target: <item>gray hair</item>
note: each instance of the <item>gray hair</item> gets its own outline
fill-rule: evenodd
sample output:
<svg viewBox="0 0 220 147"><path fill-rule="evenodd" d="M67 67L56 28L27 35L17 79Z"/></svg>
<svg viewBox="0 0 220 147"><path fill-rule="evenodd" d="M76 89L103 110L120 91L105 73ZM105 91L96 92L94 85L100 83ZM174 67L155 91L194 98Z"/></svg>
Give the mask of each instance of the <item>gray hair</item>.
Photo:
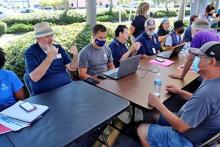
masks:
<svg viewBox="0 0 220 147"><path fill-rule="evenodd" d="M210 28L208 21L201 19L199 19L193 22L191 27L193 28L191 29L202 30L209 30Z"/></svg>

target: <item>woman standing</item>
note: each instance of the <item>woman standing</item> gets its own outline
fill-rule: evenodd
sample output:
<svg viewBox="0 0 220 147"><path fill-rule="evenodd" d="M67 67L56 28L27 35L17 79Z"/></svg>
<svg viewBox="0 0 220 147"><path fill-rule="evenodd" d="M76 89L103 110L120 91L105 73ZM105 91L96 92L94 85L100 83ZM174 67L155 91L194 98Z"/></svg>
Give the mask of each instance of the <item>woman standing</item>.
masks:
<svg viewBox="0 0 220 147"><path fill-rule="evenodd" d="M130 29L131 38L132 44L135 40L135 38L137 38L140 34L144 32L145 28L144 26L145 22L149 16L150 14L150 10L149 12L150 7L149 3L145 2L141 2L143 3L140 3L137 9L135 18L134 19L131 24Z"/></svg>

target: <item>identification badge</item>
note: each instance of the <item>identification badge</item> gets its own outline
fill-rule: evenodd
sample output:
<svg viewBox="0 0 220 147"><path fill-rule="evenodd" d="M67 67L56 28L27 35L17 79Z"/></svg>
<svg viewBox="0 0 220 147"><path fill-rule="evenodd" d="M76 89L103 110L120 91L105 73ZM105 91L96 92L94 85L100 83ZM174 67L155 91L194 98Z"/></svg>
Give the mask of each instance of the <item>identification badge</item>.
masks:
<svg viewBox="0 0 220 147"><path fill-rule="evenodd" d="M157 41L156 38L154 38L154 42L156 45Z"/></svg>
<svg viewBox="0 0 220 147"><path fill-rule="evenodd" d="M156 52L155 48L152 48L153 53L156 54Z"/></svg>
<svg viewBox="0 0 220 147"><path fill-rule="evenodd" d="M60 53L56 55L56 59L58 59L62 58L62 55Z"/></svg>
<svg viewBox="0 0 220 147"><path fill-rule="evenodd" d="M107 56L105 52L104 54L104 58L107 58Z"/></svg>

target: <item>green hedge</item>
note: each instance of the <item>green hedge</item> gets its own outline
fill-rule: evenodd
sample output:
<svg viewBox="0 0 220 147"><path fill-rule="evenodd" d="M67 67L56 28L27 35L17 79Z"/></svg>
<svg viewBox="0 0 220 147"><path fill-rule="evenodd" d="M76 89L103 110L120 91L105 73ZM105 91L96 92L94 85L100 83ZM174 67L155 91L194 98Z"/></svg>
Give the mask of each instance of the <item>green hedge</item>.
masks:
<svg viewBox="0 0 220 147"><path fill-rule="evenodd" d="M69 24L77 22L83 22L86 20L84 15L81 13L73 11L54 11L56 12L46 13L45 12L39 13L40 12L36 13L24 14L18 16L14 16L8 17L4 19L3 18L3 22L7 23L8 26L10 26L17 23L27 24L31 24L33 25L40 22L46 21L52 23L61 25L64 24Z"/></svg>
<svg viewBox="0 0 220 147"><path fill-rule="evenodd" d="M4 34L5 34L7 26L7 24L5 23L0 21L0 36Z"/></svg>
<svg viewBox="0 0 220 147"><path fill-rule="evenodd" d="M86 15L81 12L74 10L66 10L64 11L57 11L49 13L41 12L43 13L35 13L25 14L18 16L9 17L4 19L3 22L7 23L7 26L11 26L14 24L20 23L23 24L31 24L33 25L40 22L45 21L55 24L61 25L66 24L70 24L74 23L85 22L86 20ZM106 22L115 22L119 20L119 14L118 10L115 10L111 12L107 11L102 11L97 14L97 21ZM168 12L167 12L164 10L160 10L158 11L152 11L152 17L154 18L167 17L173 17L177 16L177 12L175 10L171 10ZM121 16L122 21L125 21L129 19L128 16L129 18L130 11L128 10L124 10L126 11L122 11ZM135 11L132 11L131 14L131 18L132 20L135 16ZM187 15L191 12L188 10L186 10L186 13Z"/></svg>
<svg viewBox="0 0 220 147"><path fill-rule="evenodd" d="M55 33L54 37L55 37L56 42L60 43L64 48L68 50L72 45L76 43L76 45L79 51L90 42L92 38L91 35L91 29L83 23L77 23L75 24L63 26L56 26L52 27ZM4 68L14 71L20 78L22 78L24 73L24 60L23 55L27 47L28 47L35 42L34 36L34 32L30 32L23 35L19 38L18 39L11 42L7 46L3 46L4 49L6 54L6 58L7 60ZM115 29L118 24L107 23L103 23L108 29L107 41L107 45L110 42L114 35L114 33L113 33Z"/></svg>
<svg viewBox="0 0 220 147"><path fill-rule="evenodd" d="M34 29L33 25L29 24L25 24L17 23L19 24L14 24L6 29L6 33L10 34L15 33L23 33L33 31Z"/></svg>

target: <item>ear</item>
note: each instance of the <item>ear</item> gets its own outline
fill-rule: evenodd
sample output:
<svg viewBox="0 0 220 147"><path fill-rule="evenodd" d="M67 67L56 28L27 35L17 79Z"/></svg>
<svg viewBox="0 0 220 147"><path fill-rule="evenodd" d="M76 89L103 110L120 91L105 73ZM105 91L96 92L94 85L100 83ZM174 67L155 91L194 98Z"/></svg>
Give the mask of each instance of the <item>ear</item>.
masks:
<svg viewBox="0 0 220 147"><path fill-rule="evenodd" d="M209 64L212 65L217 65L217 61L214 57L210 59Z"/></svg>
<svg viewBox="0 0 220 147"><path fill-rule="evenodd" d="M145 32L147 32L147 28L145 26Z"/></svg>

